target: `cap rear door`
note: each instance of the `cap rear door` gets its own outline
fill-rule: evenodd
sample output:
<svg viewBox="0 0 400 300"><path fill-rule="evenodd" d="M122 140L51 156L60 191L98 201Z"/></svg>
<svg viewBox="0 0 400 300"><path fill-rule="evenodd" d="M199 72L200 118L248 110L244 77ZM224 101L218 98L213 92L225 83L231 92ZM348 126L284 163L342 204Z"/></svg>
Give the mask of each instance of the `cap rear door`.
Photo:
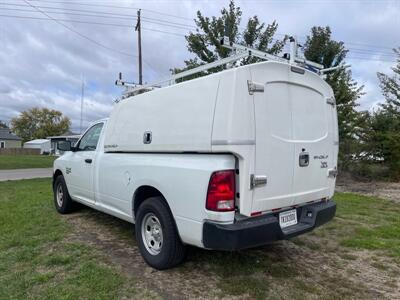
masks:
<svg viewBox="0 0 400 300"><path fill-rule="evenodd" d="M320 199L329 196L335 183L328 178L328 172L336 166L336 158L337 152L334 147L335 131L337 136L337 126L335 107L327 103L327 95L330 91L325 82L314 74L295 74L287 67L283 67L287 72L275 72L280 79L274 80L272 75L267 72L253 72L253 80L264 85L264 92L254 93L254 101L256 125L256 144L254 174L255 178L267 177L267 183L253 186L253 194L252 213L262 212L294 205Z"/></svg>

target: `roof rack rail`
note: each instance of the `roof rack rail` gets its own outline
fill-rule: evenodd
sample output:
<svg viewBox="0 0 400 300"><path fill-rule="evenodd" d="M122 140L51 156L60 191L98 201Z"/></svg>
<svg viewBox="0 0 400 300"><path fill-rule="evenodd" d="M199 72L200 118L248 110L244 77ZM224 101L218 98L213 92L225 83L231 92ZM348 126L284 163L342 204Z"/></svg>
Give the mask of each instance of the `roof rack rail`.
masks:
<svg viewBox="0 0 400 300"><path fill-rule="evenodd" d="M176 80L208 70L217 67L233 63L241 59L253 56L265 60L276 61L285 63L299 67L305 68L314 72L323 77L327 72L342 68L350 67L351 66L342 64L334 67L324 69L323 65L298 57L298 44L296 38L292 37L289 38L290 44L290 54L283 57L276 56L269 53L241 45L236 43L230 42L228 37L224 36L220 42L222 46L228 49L231 49L233 54L227 57L213 62L201 65L195 68L184 71L170 76L150 84L140 85L134 83L123 81L120 72L119 77L115 84L126 88L122 98L115 100L118 102L126 98L159 88L164 84L168 84L171 85L176 83Z"/></svg>

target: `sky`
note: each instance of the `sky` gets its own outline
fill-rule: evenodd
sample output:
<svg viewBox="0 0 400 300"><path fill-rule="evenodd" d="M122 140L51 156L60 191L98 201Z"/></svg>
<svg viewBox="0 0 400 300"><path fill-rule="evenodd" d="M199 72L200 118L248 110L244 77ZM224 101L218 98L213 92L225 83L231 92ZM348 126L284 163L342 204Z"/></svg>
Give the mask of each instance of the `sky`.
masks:
<svg viewBox="0 0 400 300"><path fill-rule="evenodd" d="M137 34L134 29L138 7L142 10L142 34L143 72L144 81L150 83L168 75L171 68L184 66L183 60L194 57L187 49L184 35L194 30L194 19L198 10L207 16L219 15L221 8L228 6L229 0L156 1L152 0L141 1L125 0L0 0L0 120L8 122L22 111L35 107L46 107L58 110L71 119L73 131L80 132L82 114L82 129L86 128L91 122L109 115L115 99L121 95L122 89L114 84L120 71L126 81L138 81ZM377 71L391 74L391 68L395 63L395 57L391 49L400 46L400 0L306 0L243 0L234 2L243 10L241 27L244 27L249 17L257 15L260 20L268 24L276 20L279 26L276 38L280 38L285 34L297 36L301 43L310 32L312 26L330 26L334 40L343 41L349 51L346 62L350 64L353 76L359 85L364 85L364 94L359 102L359 110L374 109L383 100L376 75ZM81 111L82 82L84 85L83 109Z"/></svg>

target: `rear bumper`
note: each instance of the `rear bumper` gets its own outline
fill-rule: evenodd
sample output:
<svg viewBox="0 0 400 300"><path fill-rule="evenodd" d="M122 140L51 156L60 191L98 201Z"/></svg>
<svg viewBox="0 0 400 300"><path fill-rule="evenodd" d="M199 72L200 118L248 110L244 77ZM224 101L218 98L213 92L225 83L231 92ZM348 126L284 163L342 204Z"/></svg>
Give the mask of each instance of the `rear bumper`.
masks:
<svg viewBox="0 0 400 300"><path fill-rule="evenodd" d="M203 224L203 244L205 248L217 250L226 250L231 251L254 247L270 243L277 240L287 239L309 231L328 222L334 217L336 210L336 204L332 201L327 201L308 205L297 208L297 214L298 224L282 229L280 227L279 222L278 213L257 217L250 218L230 224L219 224L207 221ZM308 216L311 211L312 217Z"/></svg>

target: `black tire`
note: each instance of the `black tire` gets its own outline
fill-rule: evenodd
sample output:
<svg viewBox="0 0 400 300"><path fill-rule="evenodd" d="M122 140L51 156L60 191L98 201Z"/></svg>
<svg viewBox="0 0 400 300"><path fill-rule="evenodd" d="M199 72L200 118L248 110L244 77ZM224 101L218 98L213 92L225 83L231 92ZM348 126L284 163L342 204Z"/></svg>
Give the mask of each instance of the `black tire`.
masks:
<svg viewBox="0 0 400 300"><path fill-rule="evenodd" d="M181 241L173 218L169 209L163 197L152 197L145 200L139 207L136 216L135 235L142 256L148 265L156 269L161 270L171 268L181 263L184 259L186 255L186 247ZM142 230L143 222L146 222L145 217L147 220L150 216L154 215L161 225L162 233L162 244L158 253L151 253L152 249L149 250L145 244L147 239L143 237Z"/></svg>
<svg viewBox="0 0 400 300"><path fill-rule="evenodd" d="M57 211L61 214L67 214L73 211L74 209L74 203L70 196L63 176L59 175L55 180L53 187L54 199L54 203ZM61 196L62 201L58 201L57 199L57 195L60 190L61 188L62 194L62 198Z"/></svg>

